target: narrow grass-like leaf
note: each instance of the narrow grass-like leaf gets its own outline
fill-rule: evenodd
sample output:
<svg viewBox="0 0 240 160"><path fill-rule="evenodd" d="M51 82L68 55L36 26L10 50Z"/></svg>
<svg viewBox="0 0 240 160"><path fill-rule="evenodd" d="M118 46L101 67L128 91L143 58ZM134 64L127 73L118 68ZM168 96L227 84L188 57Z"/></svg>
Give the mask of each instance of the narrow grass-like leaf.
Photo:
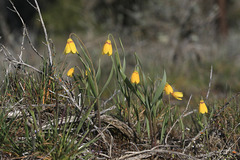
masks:
<svg viewBox="0 0 240 160"><path fill-rule="evenodd" d="M101 76L101 59L99 59L98 68L97 72L96 73L96 80L98 84Z"/></svg>
<svg viewBox="0 0 240 160"><path fill-rule="evenodd" d="M150 130L149 121L147 117L145 117L146 122L146 126L148 135L148 138L151 138L150 134Z"/></svg>
<svg viewBox="0 0 240 160"><path fill-rule="evenodd" d="M147 79L144 72L143 71L141 72L142 78L143 83L142 81L142 83L144 88L144 91L147 92L148 90ZM147 95L146 93L145 95Z"/></svg>
<svg viewBox="0 0 240 160"><path fill-rule="evenodd" d="M114 68L112 65L111 71L107 80L100 93L99 96L100 97L110 82L112 78L114 69Z"/></svg>
<svg viewBox="0 0 240 160"><path fill-rule="evenodd" d="M134 54L136 61L137 66L140 66L142 69L142 65L140 60L136 53L136 51Z"/></svg>
<svg viewBox="0 0 240 160"><path fill-rule="evenodd" d="M92 92L93 92L94 96L97 97L98 95L97 91L97 87L96 87L91 75L87 74L89 75L87 75L89 84Z"/></svg>
<svg viewBox="0 0 240 160"><path fill-rule="evenodd" d="M115 61L118 69L122 69L121 66L121 62L119 56L119 55L116 51L115 54Z"/></svg>
<svg viewBox="0 0 240 160"><path fill-rule="evenodd" d="M164 116L164 118L161 128L160 141L160 143L161 145L164 139L164 137L166 130L166 124L167 126L169 116L167 112Z"/></svg>
<svg viewBox="0 0 240 160"><path fill-rule="evenodd" d="M166 73L164 69L164 72L163 77L161 82L160 87L157 88L156 92L152 101L152 104L155 104L159 99L164 89L166 82Z"/></svg>
<svg viewBox="0 0 240 160"><path fill-rule="evenodd" d="M181 117L180 117L179 121L180 119L180 125L182 132L182 140L184 140L185 136L185 131L184 124Z"/></svg>
<svg viewBox="0 0 240 160"><path fill-rule="evenodd" d="M121 39L119 38L120 45L123 51L123 62L122 69L124 73L126 69L126 63L125 52Z"/></svg>

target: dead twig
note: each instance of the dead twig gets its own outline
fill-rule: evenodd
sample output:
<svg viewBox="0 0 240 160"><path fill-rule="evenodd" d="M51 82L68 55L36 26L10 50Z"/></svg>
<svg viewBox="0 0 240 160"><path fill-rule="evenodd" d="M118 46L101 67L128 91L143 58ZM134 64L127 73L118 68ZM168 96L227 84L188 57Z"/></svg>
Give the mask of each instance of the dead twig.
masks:
<svg viewBox="0 0 240 160"><path fill-rule="evenodd" d="M23 28L23 34L22 38L21 49L19 57L19 59L22 63L23 62L22 58L24 47L25 38L26 34L26 28Z"/></svg>
<svg viewBox="0 0 240 160"><path fill-rule="evenodd" d="M10 53L4 45L1 45L2 50L1 50L4 54L7 60L10 62L14 64L16 64L16 66L21 65L28 67L36 71L41 74L43 73L43 72L36 68L24 62L20 59L19 61Z"/></svg>
<svg viewBox="0 0 240 160"><path fill-rule="evenodd" d="M179 152L170 150L158 149L152 149L150 150L145 150L137 152L125 152L130 154L128 154L123 156L117 159L122 160L136 160L142 158L147 158L154 155L161 153L168 154L175 154L179 156L180 156L194 160L198 160L199 159L192 156Z"/></svg>
<svg viewBox="0 0 240 160"><path fill-rule="evenodd" d="M11 10L17 14L21 22L22 22L23 28L25 28L25 31L26 35L31 47L36 54L43 59L45 58L37 51L37 50L34 46L29 35L26 25L23 19L20 14L16 8L14 4L11 0L8 1L11 3L11 4L13 8L13 10L9 8Z"/></svg>
<svg viewBox="0 0 240 160"><path fill-rule="evenodd" d="M120 92L120 90L115 90L112 96L105 101L104 100L103 104L100 106L103 107L111 100L115 97L115 95L119 94Z"/></svg>
<svg viewBox="0 0 240 160"><path fill-rule="evenodd" d="M78 108L80 112L81 110L81 108L78 104L75 99L72 95L68 88L67 87L63 82L59 82L59 83L63 89L64 89L68 96L68 97L73 105L74 106Z"/></svg>
<svg viewBox="0 0 240 160"><path fill-rule="evenodd" d="M45 37L45 38L47 45L49 57L49 61L51 68L53 63L52 60L52 52L50 47L50 43L49 43L47 31L44 23L40 9L38 4L37 0L35 0L36 7L38 12L41 23L44 31Z"/></svg>
<svg viewBox="0 0 240 160"><path fill-rule="evenodd" d="M211 65L210 77L208 91L206 97L206 101L208 99L211 87L212 80L213 68Z"/></svg>

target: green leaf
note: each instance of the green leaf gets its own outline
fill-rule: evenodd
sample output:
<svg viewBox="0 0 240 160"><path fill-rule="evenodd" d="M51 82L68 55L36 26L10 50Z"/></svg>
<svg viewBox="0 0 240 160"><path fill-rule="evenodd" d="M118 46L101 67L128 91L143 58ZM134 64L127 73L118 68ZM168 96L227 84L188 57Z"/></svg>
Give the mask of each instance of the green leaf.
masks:
<svg viewBox="0 0 240 160"><path fill-rule="evenodd" d="M145 91L147 91L148 85L147 84L147 80L145 75L143 71L140 73L142 73L143 81L143 83L142 83L144 87Z"/></svg>
<svg viewBox="0 0 240 160"><path fill-rule="evenodd" d="M108 78L103 88L102 89L101 93L99 95L100 97L101 95L108 85L112 78L113 73L114 69L113 65L112 68Z"/></svg>
<svg viewBox="0 0 240 160"><path fill-rule="evenodd" d="M124 56L123 59L123 69L122 67L124 73L126 69L126 63L125 56L125 52L121 39L119 39L120 45L123 51Z"/></svg>
<svg viewBox="0 0 240 160"><path fill-rule="evenodd" d="M180 115L180 126L182 130L182 139L184 140L185 135L185 131L184 124Z"/></svg>
<svg viewBox="0 0 240 160"><path fill-rule="evenodd" d="M163 120L161 131L160 140L160 144L161 144L164 138L164 137L166 130L166 126L168 122L169 117L168 112L166 112L164 118L164 122Z"/></svg>
<svg viewBox="0 0 240 160"><path fill-rule="evenodd" d="M166 73L164 69L164 73L161 84L160 83L160 87L157 88L156 92L152 101L152 104L155 104L160 98L165 86L166 82Z"/></svg>
<svg viewBox="0 0 240 160"><path fill-rule="evenodd" d="M80 60L84 66L85 68L89 68L89 65L86 64L80 55L81 54L77 54Z"/></svg>
<svg viewBox="0 0 240 160"><path fill-rule="evenodd" d="M146 126L149 139L150 137L150 130L149 121L146 116Z"/></svg>
<svg viewBox="0 0 240 160"><path fill-rule="evenodd" d="M153 108L152 106L151 111L153 115L153 117L156 117L157 113L157 105L153 105Z"/></svg>
<svg viewBox="0 0 240 160"><path fill-rule="evenodd" d="M95 87L94 82L91 75L89 73L87 76L90 87L95 97L99 96L98 95L97 92L97 88Z"/></svg>
<svg viewBox="0 0 240 160"><path fill-rule="evenodd" d="M101 59L99 59L98 69L96 74L96 78L97 84L99 82L101 75Z"/></svg>
<svg viewBox="0 0 240 160"><path fill-rule="evenodd" d="M117 68L121 68L121 63L118 52L115 52L115 59L117 67Z"/></svg>
<svg viewBox="0 0 240 160"><path fill-rule="evenodd" d="M137 52L134 53L137 65L138 66L142 67L141 61L140 60L136 53Z"/></svg>
<svg viewBox="0 0 240 160"><path fill-rule="evenodd" d="M125 73L126 68L126 64L125 55L124 53L123 64L123 70Z"/></svg>
<svg viewBox="0 0 240 160"><path fill-rule="evenodd" d="M80 47L83 53L84 57L87 62L87 64L90 64L88 65L92 64L92 62L89 54L88 53L87 49L84 44L79 41L78 42ZM76 54L79 55L80 57L80 54ZM84 46L83 47L83 45L84 45Z"/></svg>

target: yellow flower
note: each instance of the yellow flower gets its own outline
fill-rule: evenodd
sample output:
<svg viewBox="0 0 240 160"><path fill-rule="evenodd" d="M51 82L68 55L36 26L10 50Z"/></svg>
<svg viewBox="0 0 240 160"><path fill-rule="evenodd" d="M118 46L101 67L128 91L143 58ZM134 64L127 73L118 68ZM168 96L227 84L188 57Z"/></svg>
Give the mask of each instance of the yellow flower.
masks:
<svg viewBox="0 0 240 160"><path fill-rule="evenodd" d="M164 89L167 95L170 95L168 94L173 93L173 89L167 82Z"/></svg>
<svg viewBox="0 0 240 160"><path fill-rule="evenodd" d="M138 84L140 81L139 74L136 70L132 73L131 78L131 83L133 83Z"/></svg>
<svg viewBox="0 0 240 160"><path fill-rule="evenodd" d="M174 92L172 93L171 93L173 97L179 100L182 100L183 94L182 92Z"/></svg>
<svg viewBox="0 0 240 160"><path fill-rule="evenodd" d="M77 50L75 44L71 38L70 37L67 41L67 42L64 52L66 54L71 53L74 54L79 52Z"/></svg>
<svg viewBox="0 0 240 160"><path fill-rule="evenodd" d="M72 68L68 70L67 75L68 77L72 77L74 73L74 68Z"/></svg>
<svg viewBox="0 0 240 160"><path fill-rule="evenodd" d="M208 113L208 110L206 105L204 101L205 100L200 100L199 108L199 112L203 114Z"/></svg>
<svg viewBox="0 0 240 160"><path fill-rule="evenodd" d="M88 75L88 71L86 69L85 71L85 75L87 76ZM91 69L89 67L88 69L91 74Z"/></svg>
<svg viewBox="0 0 240 160"><path fill-rule="evenodd" d="M111 56L112 54L112 45L110 40L107 40L104 45L102 51L103 56L104 54L108 54L108 56Z"/></svg>

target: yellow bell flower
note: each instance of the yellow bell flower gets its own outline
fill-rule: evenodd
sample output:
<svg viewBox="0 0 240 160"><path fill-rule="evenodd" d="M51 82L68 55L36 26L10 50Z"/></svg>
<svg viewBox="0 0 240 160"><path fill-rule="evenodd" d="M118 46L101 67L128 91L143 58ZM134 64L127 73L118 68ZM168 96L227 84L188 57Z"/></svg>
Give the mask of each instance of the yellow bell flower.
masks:
<svg viewBox="0 0 240 160"><path fill-rule="evenodd" d="M74 68L72 68L68 70L67 75L68 77L72 77L74 73Z"/></svg>
<svg viewBox="0 0 240 160"><path fill-rule="evenodd" d="M79 52L77 50L75 44L71 38L70 37L67 41L67 42L64 52L66 54L71 53L74 54Z"/></svg>
<svg viewBox="0 0 240 160"><path fill-rule="evenodd" d="M104 45L102 51L103 56L104 54L108 54L108 56L111 56L112 54L112 45L110 40L107 40Z"/></svg>
<svg viewBox="0 0 240 160"><path fill-rule="evenodd" d="M139 73L135 70L132 74L131 77L131 83L133 83L138 84L140 81Z"/></svg>
<svg viewBox="0 0 240 160"><path fill-rule="evenodd" d="M183 94L182 92L174 92L172 93L171 93L173 97L179 100L182 100Z"/></svg>
<svg viewBox="0 0 240 160"><path fill-rule="evenodd" d="M208 113L208 110L206 105L204 101L205 100L200 100L199 109L199 113L203 113L202 114Z"/></svg>
<svg viewBox="0 0 240 160"><path fill-rule="evenodd" d="M168 94L173 93L173 89L167 82L164 89L167 95L170 95Z"/></svg>

